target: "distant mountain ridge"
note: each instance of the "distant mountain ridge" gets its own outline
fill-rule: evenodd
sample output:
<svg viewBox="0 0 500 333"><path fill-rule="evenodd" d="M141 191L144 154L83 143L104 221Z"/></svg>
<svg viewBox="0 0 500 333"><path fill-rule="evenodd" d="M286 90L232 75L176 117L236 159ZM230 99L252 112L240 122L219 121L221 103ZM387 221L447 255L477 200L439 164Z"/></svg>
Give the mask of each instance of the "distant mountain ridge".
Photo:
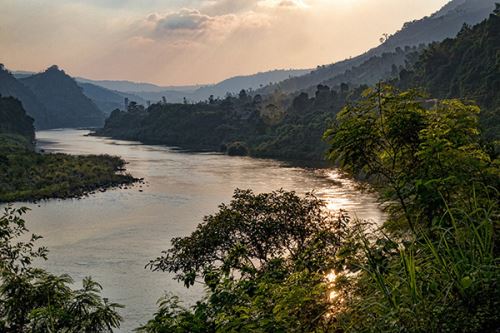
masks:
<svg viewBox="0 0 500 333"><path fill-rule="evenodd" d="M155 84L144 82L137 82L125 80L94 80L81 77L75 77L75 80L80 83L87 83L102 87L109 90L128 93L131 92L159 92L167 90L180 91L193 91L202 86L200 85L178 86L160 86Z"/></svg>
<svg viewBox="0 0 500 333"><path fill-rule="evenodd" d="M92 80L81 78L75 78L80 85L87 83L121 93L127 93L132 95L131 100L135 100L142 105L146 101L156 102L159 101L164 97L170 102L177 103L182 102L185 98L189 101L195 102L208 99L210 95L223 98L227 93L236 94L243 89L248 90L255 90L274 82L278 82L288 78L310 73L310 69L297 70L293 69L287 70L273 70L264 72L260 72L252 75L243 75L232 77L212 85L205 85L161 87L157 85L146 83L139 83L130 81ZM142 101L138 100L138 96Z"/></svg>
<svg viewBox="0 0 500 333"><path fill-rule="evenodd" d="M84 94L86 96L93 101L100 110L107 116L116 109L125 109L125 98L128 98L129 101L134 101L139 104L146 105L147 101L136 95L131 94L107 89L97 85L89 83L77 82L77 84L81 87Z"/></svg>

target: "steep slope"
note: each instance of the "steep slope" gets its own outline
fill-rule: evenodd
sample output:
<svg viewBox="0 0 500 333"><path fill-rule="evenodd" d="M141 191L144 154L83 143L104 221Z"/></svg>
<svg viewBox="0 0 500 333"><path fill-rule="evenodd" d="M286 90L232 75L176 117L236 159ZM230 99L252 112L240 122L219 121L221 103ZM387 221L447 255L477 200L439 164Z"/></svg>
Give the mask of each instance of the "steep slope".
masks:
<svg viewBox="0 0 500 333"><path fill-rule="evenodd" d="M405 23L401 30L390 36L379 46L359 56L341 61L331 65L321 66L315 70L308 74L285 80L276 84L270 85L258 91L259 93L264 94L271 93L277 89L283 92L290 92L307 89L312 86L319 84L331 78L342 74L347 70L355 66L359 66L367 60L374 56L378 56L386 52L392 52L398 47L403 48L407 46L413 46L421 44L427 44L436 41L441 41L446 38L455 36L460 30L464 23L471 25L477 24L488 16L495 7L496 0L453 0L440 10L432 15L412 22Z"/></svg>
<svg viewBox="0 0 500 333"><path fill-rule="evenodd" d="M425 50L418 61L416 62L412 71L402 71L400 85L405 88L412 87L422 87L430 93L434 98L457 98L473 100L481 106L483 113L481 117L483 126L486 130L486 137L492 139L500 139L500 11L500 5L488 19L473 27L464 27L455 39L447 39L440 43L435 43Z"/></svg>
<svg viewBox="0 0 500 333"><path fill-rule="evenodd" d="M402 29L387 39L381 48L392 49L396 47L417 45L422 43L427 44L437 41L441 41L447 38L456 36L464 24L473 25L478 23L488 17L495 7L495 3L499 0L454 0L447 4L440 10L429 17L414 21L405 23Z"/></svg>
<svg viewBox="0 0 500 333"><path fill-rule="evenodd" d="M52 66L44 72L19 80L25 85L34 93L37 98L46 107L48 122L47 127L53 128L70 127L84 127L101 126L104 121L104 115L91 100L84 95L74 79L67 75L56 66Z"/></svg>
<svg viewBox="0 0 500 333"><path fill-rule="evenodd" d="M36 120L35 125L38 129L42 129L48 127L47 111L30 89L17 80L15 77L0 64L0 95L6 97L11 96L17 98L22 104L27 113Z"/></svg>

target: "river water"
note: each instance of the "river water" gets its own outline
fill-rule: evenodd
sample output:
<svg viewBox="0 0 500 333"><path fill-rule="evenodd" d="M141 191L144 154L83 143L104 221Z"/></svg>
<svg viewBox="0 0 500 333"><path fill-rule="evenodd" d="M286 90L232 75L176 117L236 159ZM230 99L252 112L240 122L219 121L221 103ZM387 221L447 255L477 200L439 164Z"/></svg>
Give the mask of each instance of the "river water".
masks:
<svg viewBox="0 0 500 333"><path fill-rule="evenodd" d="M133 142L86 136L89 131L75 130L37 131L38 147L48 152L62 152L70 154L106 154L119 155L128 162L127 169L133 176L144 179L146 183L125 189L117 189L100 192L82 199L48 200L33 204L22 204L32 209L26 217L30 231L43 235L41 243L49 248L49 261L40 264L55 274L69 273L77 282L75 288L85 276L91 276L104 286L104 296L127 307L120 312L125 319L119 332L130 332L151 317L155 310L157 299L166 292L177 295L188 303L196 301L204 291L200 285L187 289L172 279L171 274L148 271L145 267L149 260L156 257L169 246L171 238L190 234L207 214L215 213L220 203L229 201L235 188L252 189L256 192L266 192L281 188L302 193L314 190L317 195L327 201L329 208L336 211L341 208L360 218L381 221L384 217L373 195L359 192L353 182L340 176L334 169L319 169L292 167L282 162L241 157L232 157L211 153L189 153L162 146L151 146Z"/></svg>

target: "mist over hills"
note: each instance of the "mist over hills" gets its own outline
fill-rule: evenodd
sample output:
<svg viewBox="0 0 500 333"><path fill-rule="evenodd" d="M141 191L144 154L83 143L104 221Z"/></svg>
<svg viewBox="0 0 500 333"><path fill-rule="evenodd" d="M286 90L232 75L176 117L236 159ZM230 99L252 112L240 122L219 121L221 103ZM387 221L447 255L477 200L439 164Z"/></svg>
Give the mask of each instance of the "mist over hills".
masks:
<svg viewBox="0 0 500 333"><path fill-rule="evenodd" d="M392 35L386 37L378 47L372 49L361 55L329 65L321 66L308 74L288 79L278 83L269 85L257 91L262 94L271 93L276 90L286 93L308 89L336 76L342 74L353 67L358 66L375 56L379 56L385 52L392 52L398 47L403 48L407 46L415 46L421 44L428 44L435 41L441 41L446 38L453 37L458 33L464 24L473 25L478 23L488 17L495 7L495 3L499 0L452 0L437 12L431 15L415 21L405 23L401 29Z"/></svg>
<svg viewBox="0 0 500 333"><path fill-rule="evenodd" d="M500 69L498 65L500 48L500 11L492 14L490 18L473 27L466 26L453 38L432 44L424 48L414 47L399 48L394 52L371 58L365 63L327 81L330 85L317 85L313 94L306 92L290 94L276 92L266 95L250 95L243 90L239 95L192 104L157 103L146 109L130 108L126 111L114 111L107 120L104 128L97 131L98 135L147 143L185 147L197 150L205 149L216 150L232 147L246 147L246 153L259 157L322 161L327 144L321 140L323 133L336 118L339 111L346 105L360 100L366 88L379 80L389 81L397 87L423 89L431 99L456 98L475 101L481 108L480 120L483 138L489 141L498 139L500 113L498 92L500 88Z"/></svg>
<svg viewBox="0 0 500 333"><path fill-rule="evenodd" d="M195 102L205 100L212 95L215 97L224 97L227 93L236 94L243 89L248 90L255 90L272 83L278 82L293 77L305 74L311 71L310 69L298 70L291 69L289 70L275 70L249 75L244 75L232 77L215 84L202 86L198 85L190 86L180 86L162 87L157 85L146 83L139 83L128 81L114 81L108 80L102 81L77 78L78 83L87 83L121 93L128 93L132 95L131 99L141 104L147 101L155 102L159 101L164 97L170 102L176 103L181 102L186 98L188 101Z"/></svg>
<svg viewBox="0 0 500 333"><path fill-rule="evenodd" d="M223 98L228 94L238 94L240 90L245 89L251 94L271 95L276 92L297 94L301 92L314 93L318 84L335 87L345 83L353 86L373 83L393 77L403 68L416 58L415 54L422 49L423 45L455 36L465 23L471 25L475 24L488 17L494 7L495 0L453 0L432 15L404 24L402 29L391 35L386 36L381 45L359 56L329 65L319 66L314 70L276 70L249 75L232 77L213 85L195 86L164 87L149 83L126 81L100 80L91 80L84 78L72 78L54 66L42 73L35 73L24 71L16 71L13 75L2 67L0 71L0 95L17 97L23 104L28 114L34 118L37 129L61 127L74 127L101 126L104 122L104 118L116 109L125 109L124 98L143 105L160 101L164 97L171 103L206 101L210 96Z"/></svg>
<svg viewBox="0 0 500 333"><path fill-rule="evenodd" d="M168 90L179 91L193 91L202 86L201 85L175 86L161 86L150 83L142 82L137 82L125 80L94 80L86 78L80 77L75 77L76 81L80 83L86 83L95 85L109 90L123 92L160 92Z"/></svg>
<svg viewBox="0 0 500 333"><path fill-rule="evenodd" d="M125 98L127 98L131 101L135 101L139 104L146 105L147 101L136 95L112 90L104 88L95 84L79 82L77 80L77 83L82 89L83 94L93 101L98 108L107 116L115 109L123 109L125 105Z"/></svg>

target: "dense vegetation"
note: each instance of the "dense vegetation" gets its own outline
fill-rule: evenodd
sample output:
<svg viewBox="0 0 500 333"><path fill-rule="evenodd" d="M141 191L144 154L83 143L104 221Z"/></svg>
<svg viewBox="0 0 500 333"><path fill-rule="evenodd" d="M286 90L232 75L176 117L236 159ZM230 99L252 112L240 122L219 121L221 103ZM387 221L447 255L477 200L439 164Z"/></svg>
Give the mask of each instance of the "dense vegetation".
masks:
<svg viewBox="0 0 500 333"><path fill-rule="evenodd" d="M500 20L497 14L492 14L489 19L473 27L465 26L456 38L433 44L424 50L409 47L369 59L360 65L326 81L332 88L326 85L318 85L315 90L288 96L277 91L267 96L256 95L252 96L243 90L238 96L228 96L224 99L209 98L206 102L194 104L171 104L157 103L146 110L133 106L126 112L114 111L107 120L104 129L97 131L98 135L197 149L218 150L237 142L246 147L251 156L321 161L327 146L319 139L344 104L357 101L366 87L363 83L372 84L379 80L393 78L395 84L403 88L424 87L430 98L458 98L475 100L482 107L481 120L484 138L490 141L497 139L500 109L497 92L500 88L498 56L500 41ZM309 97L308 93L314 93L314 97ZM354 85L343 83L352 81Z"/></svg>
<svg viewBox="0 0 500 333"><path fill-rule="evenodd" d="M392 52L397 48L411 47L441 41L446 38L454 37L459 31L464 23L474 25L485 19L495 7L496 0L453 0L431 16L427 16L419 20L405 23L401 29L392 35L381 36L382 44L358 56L329 65L320 66L316 69L305 75L290 78L286 80L269 85L256 92L260 94L269 94L278 89L283 92L288 93L304 90L309 90L319 84L328 84L324 83L333 77L341 75L355 67L359 66L371 58L380 56L385 53Z"/></svg>
<svg viewBox="0 0 500 333"><path fill-rule="evenodd" d="M326 147L320 138L328 122L346 101L349 95L347 88L339 93L325 86L319 86L315 98L309 98L305 93L300 95L291 102L286 95L276 94L267 98L265 103L260 95L251 98L244 90L236 97L229 96L223 100L213 99L203 103L191 104L154 104L147 111L132 105L127 112L115 110L107 120L104 129L96 131L98 135L109 136L122 139L138 140L146 143L165 144L198 150L223 150L235 142L239 142L248 148L249 153L254 156L296 159L320 159Z"/></svg>
<svg viewBox="0 0 500 333"><path fill-rule="evenodd" d="M16 99L12 97L2 98L0 95L0 133L15 135L19 135L25 138L29 142L33 142L35 139L35 135L33 125L33 119L25 115L21 103Z"/></svg>
<svg viewBox="0 0 500 333"><path fill-rule="evenodd" d="M334 127L325 133L330 146L330 158L336 160L349 174L368 176L387 205L389 219L384 226L375 226L363 221L351 220L342 213L336 217L326 214L321 201L310 195L302 198L293 193L281 191L257 195L249 191L236 190L230 205L221 205L218 213L208 216L190 236L173 239L171 248L149 264L153 269L172 272L188 287L195 283L205 283L206 296L192 307L183 307L176 297L166 295L154 317L138 331L145 332L492 332L500 326L500 294L497 284L500 277L497 234L499 226L498 186L500 181L499 161L491 158L481 144L478 128L478 107L455 100L443 100L430 105L415 91L400 92L388 86L379 85L376 89L367 90L359 102L345 107L338 116Z"/></svg>
<svg viewBox="0 0 500 333"><path fill-rule="evenodd" d="M249 95L244 90L236 97L209 100L198 104L156 104L147 109L132 103L126 112L114 111L100 134L149 142L208 149L226 149L232 154L250 153L257 156L302 157L315 158L327 146L329 159L339 165L349 175L367 180L377 192L389 216L383 226L350 218L343 212L333 215L327 212L322 201L310 193L303 197L282 190L257 195L250 190L236 190L231 203L220 205L217 213L207 216L191 235L172 239L171 247L149 263L150 269L173 273L187 288L199 282L205 285L205 296L194 305L184 307L176 297L167 294L159 303L159 310L137 331L146 333L175 332L497 332L500 326L500 268L498 238L500 227L499 193L500 165L497 153L485 139L498 138L498 46L500 5L490 18L474 28L464 27L458 37L429 47L413 65L400 73L399 87L422 85L427 92L415 89L402 90L380 83L373 88L351 87L342 83L333 90L323 85L318 86L313 99L303 92L293 98L277 93L266 97ZM34 258L45 258L46 250L34 248L35 235L26 243L16 241L27 231L20 216L25 211L8 208L0 219L0 330L8 332L106 332L119 325L118 305L101 298L99 285L87 278L81 290L70 290L67 276L58 277L30 266ZM4 132L0 167L20 166L17 172L26 179L37 179L36 169L52 158L61 164L56 155L40 156L30 150L29 118L0 127ZM70 168L92 170L91 164L79 159L79 164L59 171L71 181L83 175ZM0 104L7 108L22 109L17 101L9 99ZM16 110L0 112L6 122L16 118ZM57 167L50 164L45 173L50 174ZM14 173L2 180L7 182L19 174ZM323 130L323 147L318 143ZM484 110L468 99L474 99Z"/></svg>
<svg viewBox="0 0 500 333"><path fill-rule="evenodd" d="M334 119L336 114L347 101L358 99L365 86L357 87L362 83L374 83L381 79L394 77L405 64L415 57L419 49L409 47L371 58L359 66L355 67L341 75L331 78L328 82L334 89L326 85L319 85L312 91L288 95L277 92L267 96L256 95L252 96L243 89L238 96L228 96L223 99L216 99L211 96L207 101L194 104L170 104L160 103L152 105L147 111L133 104L126 112L114 111L107 120L104 129L97 131L98 135L134 140L150 143L165 144L195 149L217 150L237 142L247 146L247 150L251 156L322 161L326 146L320 139L328 123ZM345 82L353 82L354 86L350 88Z"/></svg>
<svg viewBox="0 0 500 333"><path fill-rule="evenodd" d="M459 33L456 38L433 44L425 50L420 58L410 70L401 73L401 85L405 87L414 86L422 87L434 97L439 98L457 98L473 100L480 105L483 110L482 121L483 128L486 129L485 138L500 140L500 97L498 93L500 89L500 19L498 10L487 19L474 27L465 25Z"/></svg>
<svg viewBox="0 0 500 333"><path fill-rule="evenodd" d="M36 153L33 146L35 135L33 124L33 119L27 116L20 102L12 97L0 98L0 202L9 202L21 200L35 200L49 198L62 198L79 196L99 189L136 181L132 176L123 173L125 162L118 157L106 156L76 156L61 154L44 154Z"/></svg>

